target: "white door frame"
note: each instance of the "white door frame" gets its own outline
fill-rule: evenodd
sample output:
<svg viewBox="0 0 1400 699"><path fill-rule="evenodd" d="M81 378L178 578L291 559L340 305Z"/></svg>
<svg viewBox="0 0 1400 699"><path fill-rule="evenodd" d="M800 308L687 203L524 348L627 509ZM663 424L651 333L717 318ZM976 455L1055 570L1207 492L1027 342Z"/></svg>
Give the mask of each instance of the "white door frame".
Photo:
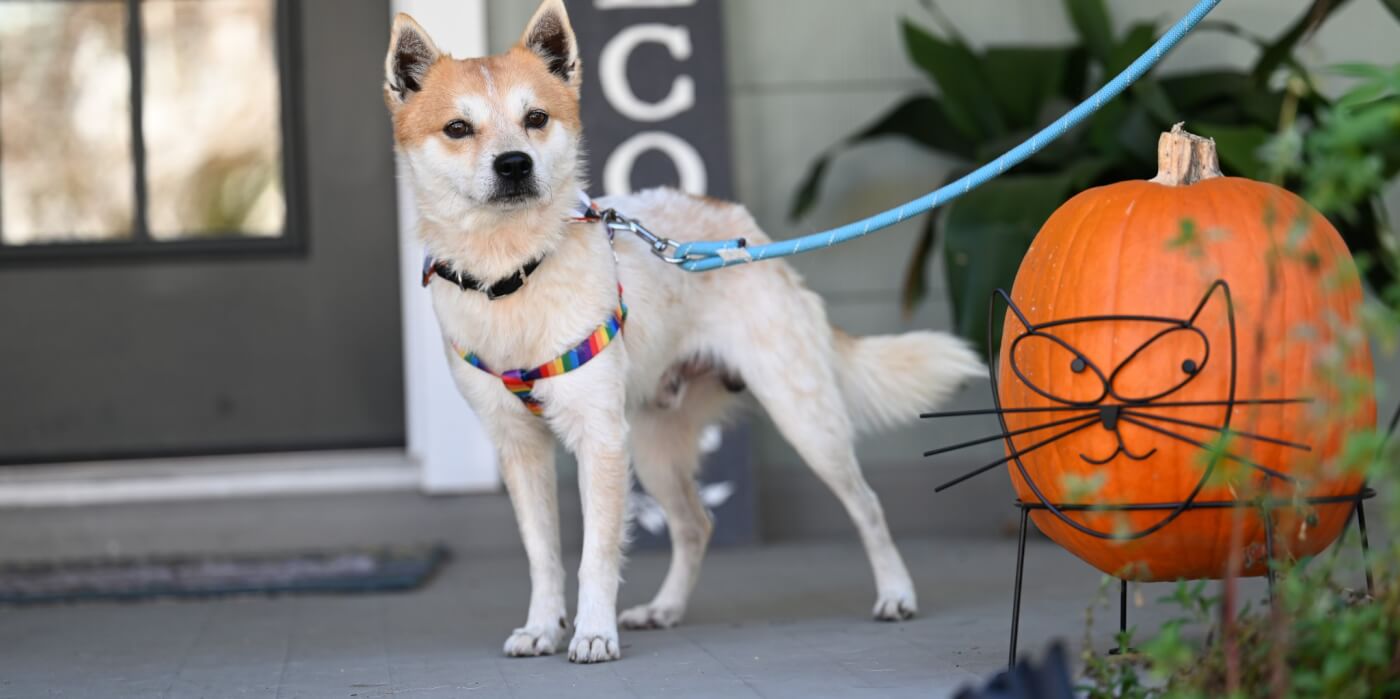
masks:
<svg viewBox="0 0 1400 699"><path fill-rule="evenodd" d="M422 249L415 236L416 212L404 169L400 162L398 195L404 367L406 442L409 459L422 467L421 489L429 493L475 492L495 489L500 485L495 451L479 421L458 392L451 377L438 325L425 290L421 287ZM434 42L445 52L465 57L484 55L487 51L486 18L484 0L392 0L391 11L409 13L423 26L430 27Z"/></svg>

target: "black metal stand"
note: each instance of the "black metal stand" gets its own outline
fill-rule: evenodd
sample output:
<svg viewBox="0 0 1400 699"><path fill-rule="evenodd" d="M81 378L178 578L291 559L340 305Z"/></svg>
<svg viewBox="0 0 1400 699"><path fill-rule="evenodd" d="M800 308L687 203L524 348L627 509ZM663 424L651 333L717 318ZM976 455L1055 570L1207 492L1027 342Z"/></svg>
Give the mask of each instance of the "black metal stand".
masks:
<svg viewBox="0 0 1400 699"><path fill-rule="evenodd" d="M1015 667L1026 544L1030 510L1046 511L1065 526L1084 535L1106 541L1140 540L1165 528L1189 510L1259 507L1264 524L1269 595L1273 598L1275 546L1273 509L1298 507L1298 501L1280 499L1199 501L1220 462L1230 461L1264 476L1262 493L1271 494L1276 484L1298 482L1284 470L1255 462L1248 456L1182 433L1183 429L1207 432L1307 452L1311 445L1234 428L1232 421L1238 408L1307 404L1312 400L1304 396L1238 397L1239 362L1235 310L1228 282L1222 279L1212 283L1189 316L1095 315L1033 322L1001 288L993 292L988 304L987 343L992 408L925 413L922 418L997 417L1000 433L926 451L925 458L996 441L1004 441L1006 455L936 486L937 493L1006 464L1014 479L1018 474L1033 502L1017 501L1020 517L1008 665ZM1109 505L1059 503L1046 494L1022 459L1027 455L1097 425L1116 436L1117 448L1106 456L1079 455L1085 462L1101 466L1121 456L1136 463L1148 460L1157 450L1135 454L1119 430L1124 422L1160 437L1201 448L1212 456L1187 496L1177 502ZM1119 371L1155 341L1172 333L1195 335L1203 350L1182 360L1183 376L1175 385L1149 397L1122 393L1115 384ZM1130 322L1158 327L1158 331L1114 367L1102 367L1056 334L1061 329L1081 323ZM1099 388L1081 396L1061 396L1037 384L1017 363L1016 347L1029 340L1053 344L1074 357L1065 369L1098 380ZM1216 362L1227 361L1223 374L1217 367L1212 375L1229 381L1219 400L1176 399L1172 395L1206 372L1212 356L1211 339L1196 323L1209 302L1216 297L1225 305L1228 331L1226 347L1216 347ZM1126 532L1094 529L1069 514L1088 510L1096 512L1160 512L1162 517L1144 528ZM1019 387L1044 399L1040 404L1003 405L994 330L1004 326L1010 351L1007 364ZM1359 530L1368 592L1374 594L1363 502L1377 494L1365 484L1356 494L1308 498L1303 501L1311 505L1352 504ZM1179 408L1219 408L1224 412L1220 419L1204 422L1158 411ZM1119 632L1127 630L1127 580L1120 579ZM1008 414L1037 417L1042 423L1012 429ZM1390 420L1387 438L1400 430L1399 408ZM1001 319L996 314L999 300L1007 307ZM1059 429L1047 438L1042 434Z"/></svg>
<svg viewBox="0 0 1400 699"><path fill-rule="evenodd" d="M1020 511L1020 521L1008 660L1008 666L1014 666L1017 652L1024 563L1029 515L1031 510L1051 510L1044 503L1016 501L1015 505ZM1224 509L1259 506L1264 516L1268 567L1269 595L1273 597L1274 575L1272 563L1275 557L1271 511L1283 507L1294 507L1298 504L1294 500L1257 502L1239 501L1199 501L1190 503L1185 509ZM1360 537L1365 575L1368 594L1374 594L1372 570L1370 564L1369 544L1364 513L1364 501L1375 497L1377 492L1367 486L1355 495L1349 495L1307 498L1304 502L1314 505L1353 503ZM1158 510L1175 511L1181 508L1181 503L1163 503L1119 506L1054 505L1061 512L1092 510L1098 512ZM1128 580L1120 579L1120 601L1119 632L1127 630L1127 600Z"/></svg>

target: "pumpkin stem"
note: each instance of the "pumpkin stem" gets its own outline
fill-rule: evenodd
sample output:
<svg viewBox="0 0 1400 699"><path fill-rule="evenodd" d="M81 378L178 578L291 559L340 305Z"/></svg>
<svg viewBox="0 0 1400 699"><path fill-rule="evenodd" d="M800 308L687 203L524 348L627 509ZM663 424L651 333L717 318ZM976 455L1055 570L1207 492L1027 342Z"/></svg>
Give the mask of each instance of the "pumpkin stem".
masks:
<svg viewBox="0 0 1400 699"><path fill-rule="evenodd" d="M1150 182L1171 186L1186 186L1197 182L1222 176L1214 140L1189 133L1183 129L1183 123L1177 123L1170 132L1161 134L1158 146L1158 173Z"/></svg>

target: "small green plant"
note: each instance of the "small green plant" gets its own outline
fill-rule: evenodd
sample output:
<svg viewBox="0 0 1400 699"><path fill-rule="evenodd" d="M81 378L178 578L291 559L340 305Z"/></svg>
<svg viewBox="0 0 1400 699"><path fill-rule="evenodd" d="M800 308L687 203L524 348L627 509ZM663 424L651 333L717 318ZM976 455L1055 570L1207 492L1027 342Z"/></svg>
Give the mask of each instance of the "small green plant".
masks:
<svg viewBox="0 0 1400 699"><path fill-rule="evenodd" d="M1379 251L1396 249L1396 235L1386 224L1380 196L1382 186L1400 172L1400 139L1376 143L1368 135L1385 127L1384 105L1369 104L1370 121L1349 118L1346 130L1324 129L1323 116L1335 105L1315 88L1313 75L1296 59L1295 48L1351 0L1314 0L1281 35L1267 40L1235 25L1218 21L1204 22L1198 31L1223 33L1258 46L1258 58L1248 70L1212 69L1166 76L1148 75L1084 124L1013 170L927 217L905 272L901 302L909 312L926 296L928 263L940 241L956 331L979 345L986 342L986 302L994 288L1010 288L1018 265L1041 223L1070 196L1089 187L1153 175L1157 134L1186 119L1193 132L1214 138L1226 173L1257 179L1273 179L1297 193L1307 190L1301 172L1318 168L1335 172L1327 181L1338 190L1306 194L1342 197L1350 206L1328 212L1354 253L1380 258ZM1023 140L1120 71L1154 41L1162 29L1156 21L1137 22L1117 37L1103 0L1064 0L1064 7L1078 33L1078 43L1066 46L995 46L976 51L931 0L923 0L940 34L905 19L901 31L910 60L930 78L938 94L913 94L865 128L832 147L815 162L793 200L792 217L802 217L815 202L833 157L841 150L878 138L902 138L957 161L950 181ZM1288 134L1276 147L1292 150L1296 167L1280 172L1263 146L1281 132ZM1387 289L1400 272L1392 263L1367 266L1367 278L1374 289ZM1362 162L1350 150L1361 139L1377 147L1364 158L1364 170L1334 169ZM1400 0L1381 1L1400 19ZM1393 96L1380 99L1392 107L1398 102Z"/></svg>

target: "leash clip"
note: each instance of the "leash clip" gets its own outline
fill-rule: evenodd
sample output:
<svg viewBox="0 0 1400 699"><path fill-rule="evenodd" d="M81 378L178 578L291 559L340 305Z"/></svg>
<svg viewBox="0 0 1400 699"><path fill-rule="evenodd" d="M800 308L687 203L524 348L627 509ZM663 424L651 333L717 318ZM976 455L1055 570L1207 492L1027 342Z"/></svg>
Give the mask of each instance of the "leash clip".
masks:
<svg viewBox="0 0 1400 699"><path fill-rule="evenodd" d="M657 236L636 220L621 214L614 209L609 208L599 213L600 218L608 228L610 237L616 231L628 231L646 243L654 255L661 260L670 264L680 264L687 261L686 257L675 254L679 249L679 242L669 238Z"/></svg>

